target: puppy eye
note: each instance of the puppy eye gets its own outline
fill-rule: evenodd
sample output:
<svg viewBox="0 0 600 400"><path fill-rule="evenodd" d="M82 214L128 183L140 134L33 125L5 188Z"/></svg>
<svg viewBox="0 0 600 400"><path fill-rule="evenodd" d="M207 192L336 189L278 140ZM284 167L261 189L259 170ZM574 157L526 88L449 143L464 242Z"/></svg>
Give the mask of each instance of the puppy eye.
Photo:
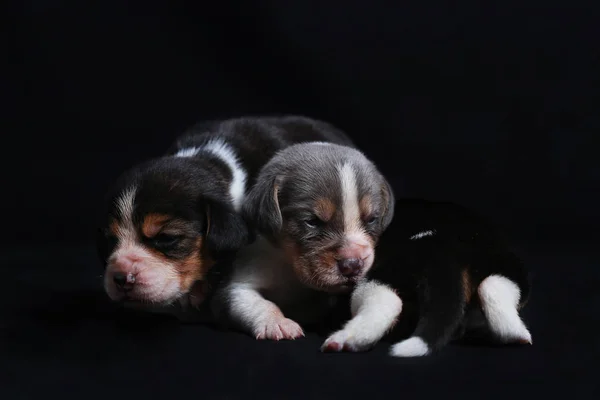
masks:
<svg viewBox="0 0 600 400"><path fill-rule="evenodd" d="M322 225L323 223L324 222L317 217L315 215L314 217L304 220L304 224L308 227L312 229L314 229Z"/></svg>
<svg viewBox="0 0 600 400"><path fill-rule="evenodd" d="M376 215L372 215L374 216L370 216L365 219L365 223L368 225L372 225L376 223L378 220L378 216Z"/></svg>
<svg viewBox="0 0 600 400"><path fill-rule="evenodd" d="M154 246L160 249L166 249L171 248L177 244L181 238L180 236L161 233L152 238L151 241Z"/></svg>

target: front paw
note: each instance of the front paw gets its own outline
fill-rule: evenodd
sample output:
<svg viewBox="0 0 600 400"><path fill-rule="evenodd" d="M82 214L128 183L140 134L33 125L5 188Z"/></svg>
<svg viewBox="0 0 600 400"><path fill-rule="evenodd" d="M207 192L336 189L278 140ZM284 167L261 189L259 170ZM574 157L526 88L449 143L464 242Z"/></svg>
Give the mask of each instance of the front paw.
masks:
<svg viewBox="0 0 600 400"><path fill-rule="evenodd" d="M304 332L298 323L281 315L279 316L274 316L270 317L260 324L254 329L254 334L257 340L292 340L304 336Z"/></svg>
<svg viewBox="0 0 600 400"><path fill-rule="evenodd" d="M354 352L361 352L370 350L375 344L370 341L365 339L361 339L360 335L354 334L348 330L340 330L331 335L321 346L321 352L339 352L343 351Z"/></svg>

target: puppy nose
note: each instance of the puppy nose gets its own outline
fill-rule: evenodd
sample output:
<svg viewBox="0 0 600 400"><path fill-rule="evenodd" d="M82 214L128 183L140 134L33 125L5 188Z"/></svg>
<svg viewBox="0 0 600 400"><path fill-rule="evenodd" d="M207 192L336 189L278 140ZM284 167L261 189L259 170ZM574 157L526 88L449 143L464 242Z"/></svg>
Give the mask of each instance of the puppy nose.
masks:
<svg viewBox="0 0 600 400"><path fill-rule="evenodd" d="M117 287L122 288L120 289L131 287L135 282L135 278L133 274L129 273L128 274L120 272L118 272L113 274L113 280Z"/></svg>
<svg viewBox="0 0 600 400"><path fill-rule="evenodd" d="M347 259L343 259L338 261L338 268L341 274L346 277L353 277L359 274L363 266L363 260L356 258L349 258Z"/></svg>

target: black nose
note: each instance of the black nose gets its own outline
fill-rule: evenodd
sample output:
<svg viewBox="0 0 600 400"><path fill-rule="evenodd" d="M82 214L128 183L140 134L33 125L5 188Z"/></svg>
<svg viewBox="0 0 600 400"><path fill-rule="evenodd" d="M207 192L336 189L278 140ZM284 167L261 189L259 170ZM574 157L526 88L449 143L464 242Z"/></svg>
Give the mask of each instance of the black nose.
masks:
<svg viewBox="0 0 600 400"><path fill-rule="evenodd" d="M135 278L134 278L133 274L127 274L119 272L113 274L113 280L116 285L120 288L124 288L127 286L129 286L135 282Z"/></svg>
<svg viewBox="0 0 600 400"><path fill-rule="evenodd" d="M338 268L341 274L346 277L354 277L360 273L363 266L363 260L356 258L351 258L349 259L343 259L338 261Z"/></svg>

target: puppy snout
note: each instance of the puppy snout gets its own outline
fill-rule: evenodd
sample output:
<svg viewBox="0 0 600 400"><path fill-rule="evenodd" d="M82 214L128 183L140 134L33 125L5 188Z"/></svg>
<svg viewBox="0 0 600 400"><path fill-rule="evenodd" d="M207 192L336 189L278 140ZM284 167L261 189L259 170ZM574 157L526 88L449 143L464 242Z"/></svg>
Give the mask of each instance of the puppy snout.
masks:
<svg viewBox="0 0 600 400"><path fill-rule="evenodd" d="M116 286L121 290L127 290L132 288L135 282L135 276L131 273L117 272L113 274L113 280Z"/></svg>
<svg viewBox="0 0 600 400"><path fill-rule="evenodd" d="M339 250L338 255L340 259L357 259L364 260L370 256L372 252L372 248L368 245L360 243L352 243L345 246Z"/></svg>
<svg viewBox="0 0 600 400"><path fill-rule="evenodd" d="M341 274L346 277L353 277L359 275L363 267L364 263L362 259L356 258L345 258L347 259L342 259L338 261L338 268Z"/></svg>

